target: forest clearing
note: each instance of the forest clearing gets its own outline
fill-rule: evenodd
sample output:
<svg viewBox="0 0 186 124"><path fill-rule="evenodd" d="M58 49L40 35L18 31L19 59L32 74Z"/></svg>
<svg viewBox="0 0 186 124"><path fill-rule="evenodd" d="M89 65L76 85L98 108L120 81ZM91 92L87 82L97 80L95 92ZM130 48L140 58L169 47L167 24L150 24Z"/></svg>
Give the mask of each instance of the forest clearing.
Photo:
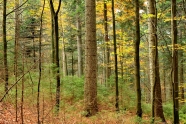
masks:
<svg viewBox="0 0 186 124"><path fill-rule="evenodd" d="M0 124L186 124L186 85L185 81L186 73L186 63L185 59L186 47L186 0L81 0L0 0L0 85Z"/></svg>

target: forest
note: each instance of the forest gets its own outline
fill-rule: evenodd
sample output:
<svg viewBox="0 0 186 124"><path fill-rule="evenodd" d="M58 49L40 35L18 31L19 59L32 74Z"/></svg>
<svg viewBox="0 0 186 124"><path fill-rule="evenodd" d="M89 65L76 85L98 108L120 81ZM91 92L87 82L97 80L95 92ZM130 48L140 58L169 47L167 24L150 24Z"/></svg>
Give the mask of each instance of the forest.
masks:
<svg viewBox="0 0 186 124"><path fill-rule="evenodd" d="M186 45L186 0L0 0L0 87L0 124L186 124L186 85L185 81L186 63L185 59Z"/></svg>

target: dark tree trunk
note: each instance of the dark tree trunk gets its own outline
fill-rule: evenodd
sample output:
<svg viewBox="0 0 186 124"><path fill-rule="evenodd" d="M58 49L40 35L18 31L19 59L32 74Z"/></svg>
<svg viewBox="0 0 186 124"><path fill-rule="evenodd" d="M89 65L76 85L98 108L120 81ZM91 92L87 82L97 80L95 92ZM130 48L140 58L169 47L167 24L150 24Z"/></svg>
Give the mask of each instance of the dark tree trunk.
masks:
<svg viewBox="0 0 186 124"><path fill-rule="evenodd" d="M3 31L3 53L4 57L3 55L4 59L3 57L4 69L4 74L5 88L5 92L8 93L7 90L8 92L8 77L9 79L8 73L8 69L7 54L7 46L6 31L6 14L7 0L3 0L3 21L2 25Z"/></svg>
<svg viewBox="0 0 186 124"><path fill-rule="evenodd" d="M135 64L135 82L136 86L137 100L137 111L136 115L139 117L142 117L142 113L141 102L141 94L140 79L140 63L139 56L140 58L139 54L140 38L140 31L139 16L139 0L136 0L135 3L136 9L136 13L135 11L136 15L136 36L135 47L134 45L135 49L135 56L134 60Z"/></svg>
<svg viewBox="0 0 186 124"><path fill-rule="evenodd" d="M40 118L40 91L41 77L42 73L41 70L42 72L41 65L41 60L42 62L41 58L42 60L41 55L41 48L42 42L41 44L42 36L42 32L43 20L43 16L45 5L45 0L44 1L43 6L40 18L40 25L39 40L39 74L38 85L37 90L38 88L37 97L37 118L38 124L40 124L41 123Z"/></svg>
<svg viewBox="0 0 186 124"><path fill-rule="evenodd" d="M108 1L104 0L104 28L105 34L104 38L105 42L105 66L106 64L105 69L105 84L107 85L108 80L110 76L111 71L110 66L110 52L109 45L108 30L108 25L107 10L107 2Z"/></svg>
<svg viewBox="0 0 186 124"><path fill-rule="evenodd" d="M82 40L81 29L82 31L81 26L81 21L80 12L79 12L77 14L77 43L78 57L78 75L80 78L83 74L83 62L82 53L83 55L82 46ZM76 7L78 11L79 11L79 6L80 8L81 2L81 0L76 0L77 2L77 3Z"/></svg>
<svg viewBox="0 0 186 124"><path fill-rule="evenodd" d="M15 52L14 59L14 68L15 82L17 82L18 78L18 72L17 74L18 68L18 45L20 34L20 27L19 29L20 25L19 14L19 9L15 11L15 39L14 54ZM17 87L17 83L15 87L16 88L15 95L16 113L16 123L18 120L18 98ZM19 6L19 0L15 0L15 8L18 8Z"/></svg>
<svg viewBox="0 0 186 124"><path fill-rule="evenodd" d="M60 71L59 56L59 33L58 18L58 14L60 10L61 4L61 0L59 0L59 4L56 12L55 13L54 6L52 0L50 0L50 4L52 16L54 20L54 32L55 36L54 34L55 48L55 63L56 69L54 70L57 70L55 74L56 76L56 111L59 112L60 98Z"/></svg>
<svg viewBox="0 0 186 124"><path fill-rule="evenodd" d="M172 39L172 48L173 46L172 51L172 75L173 83L172 81L173 89L173 107L174 115L173 113L174 117L174 124L179 124L179 106L178 95L179 91L178 84L178 59L177 42L177 22L175 18L176 16L176 0L171 0L171 27L172 37L171 35Z"/></svg>
<svg viewBox="0 0 186 124"><path fill-rule="evenodd" d="M116 90L115 88L116 92L116 104L115 102L116 111L119 111L119 95L118 80L118 71L117 56L117 51L116 36L115 21L114 5L114 0L112 0L112 13L113 27L113 35L114 49L114 54L115 68L115 84Z"/></svg>
<svg viewBox="0 0 186 124"><path fill-rule="evenodd" d="M183 57L184 53L183 55L183 50L180 50L180 60L181 58L180 65L180 87L181 95L180 93L181 102L185 103L184 102L184 63L183 65L184 61L183 59L185 59Z"/></svg>

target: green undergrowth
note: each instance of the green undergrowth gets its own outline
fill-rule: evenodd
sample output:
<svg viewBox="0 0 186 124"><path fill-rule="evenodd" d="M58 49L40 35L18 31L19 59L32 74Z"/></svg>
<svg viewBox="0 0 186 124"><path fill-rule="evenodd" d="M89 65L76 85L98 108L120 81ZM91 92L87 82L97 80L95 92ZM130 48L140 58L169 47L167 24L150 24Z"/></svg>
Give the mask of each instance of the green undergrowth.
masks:
<svg viewBox="0 0 186 124"><path fill-rule="evenodd" d="M129 83L122 82L122 80L119 80L119 100L120 112L116 115L112 115L115 109L115 89L114 78L112 78L105 84L101 84L98 82L97 90L99 113L97 113L101 115L106 113L110 113L113 117L113 118L117 118L117 116L121 116L126 114L126 112L131 112L134 117L131 122L142 124L143 123L150 123L151 119L150 120L151 110L151 103L146 103L142 101L142 105L143 115L147 116L148 119L142 119L135 117L136 109L136 94L134 91L134 86ZM76 76L67 76L63 77L61 74L61 100L60 104L61 110L65 110L68 114L77 110L80 114L83 110L84 100L84 77L80 78ZM17 84L18 92L18 104L20 104L21 95L22 87L22 82L24 82L24 99L25 103L29 103L30 106L35 106L37 102L38 85L38 81L39 73L34 72L28 73L24 76L24 80L20 80ZM40 95L40 101L44 100L45 101L50 101L55 103L56 83L55 79L51 72L43 73L41 80ZM163 106L165 118L169 120L173 120L172 107L172 103L164 103ZM7 103L15 105L15 90L16 92L15 85L10 91L6 98L4 99ZM186 123L186 105L182 105L179 112L180 116L180 120L184 123ZM0 97L2 97L4 92L4 87L0 87ZM10 77L10 86L14 84L14 77ZM123 121L125 120L120 120Z"/></svg>

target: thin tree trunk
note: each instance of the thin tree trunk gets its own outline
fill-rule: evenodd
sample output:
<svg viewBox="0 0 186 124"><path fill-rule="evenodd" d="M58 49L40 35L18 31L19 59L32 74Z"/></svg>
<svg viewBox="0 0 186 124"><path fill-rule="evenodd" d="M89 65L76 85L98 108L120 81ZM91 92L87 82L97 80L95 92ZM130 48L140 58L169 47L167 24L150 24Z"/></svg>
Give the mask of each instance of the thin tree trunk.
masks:
<svg viewBox="0 0 186 124"><path fill-rule="evenodd" d="M35 37L34 39L35 35L34 28L32 32L33 40L32 38L33 42L33 57L34 69L36 69L36 56L35 43ZM34 21L33 23L35 23Z"/></svg>
<svg viewBox="0 0 186 124"><path fill-rule="evenodd" d="M74 58L73 53L74 55L73 49L71 55L72 53L71 58L72 56L71 60L73 61L71 61L72 67L72 76L74 76Z"/></svg>
<svg viewBox="0 0 186 124"><path fill-rule="evenodd" d="M24 79L25 81L24 76L22 78L22 83L21 96L21 123L24 124ZM24 55L25 51L25 47L24 45L22 56L22 76L23 74L24 75L25 71L24 72L25 68L24 65L25 67L25 53Z"/></svg>
<svg viewBox="0 0 186 124"><path fill-rule="evenodd" d="M105 38L104 36L105 44L105 66L106 64L105 69L105 79L106 83L105 81L106 85L107 85L109 77L110 77L110 71L111 73L110 64L110 52L109 45L108 30L108 25L107 10L107 2L108 1L104 0L104 24Z"/></svg>
<svg viewBox="0 0 186 124"><path fill-rule="evenodd" d="M61 4L61 0L59 0L59 4L56 12L55 13L53 2L54 1L50 0L50 5L52 13L53 16L52 16L54 19L54 30L55 38L54 36L55 42L55 48L56 46L55 51L55 62L57 70L55 74L56 74L56 109L57 113L59 112L60 98L60 71L59 56L59 33L58 18L58 14L60 10Z"/></svg>
<svg viewBox="0 0 186 124"><path fill-rule="evenodd" d="M180 62L180 86L181 96L180 94L181 102L185 103L184 102L184 66L183 61L184 63L183 56L183 50L181 50L180 53L180 59L182 59Z"/></svg>
<svg viewBox="0 0 186 124"><path fill-rule="evenodd" d="M174 124L179 124L179 106L178 95L179 91L178 84L178 59L177 42L177 22L175 18L176 16L176 0L171 0L171 29L172 37L171 35L172 39L172 48L173 46L172 51L172 75L173 83L172 81L173 89L173 103L174 119Z"/></svg>
<svg viewBox="0 0 186 124"><path fill-rule="evenodd" d="M164 93L164 102L166 102L166 93L167 95L166 91L167 93L166 88L167 90L166 85L166 74L165 67L165 63L162 64L164 64L163 73L163 81Z"/></svg>
<svg viewBox="0 0 186 124"><path fill-rule="evenodd" d="M3 0L3 21L2 25L3 31L3 55L4 59L3 57L4 70L4 74L5 88L5 92L9 93L7 92L8 90L8 81L9 77L8 72L8 64L7 60L8 62L7 57L7 46L6 31L6 14L7 0Z"/></svg>
<svg viewBox="0 0 186 124"><path fill-rule="evenodd" d="M18 78L18 72L17 74L18 68L18 45L20 34L20 27L19 29L20 25L19 14L19 9L15 10L15 39L14 54L15 52L14 59L14 68L15 82L17 82ZM16 115L16 123L18 120L18 98L17 87L17 83L16 85L15 97ZM15 8L18 8L19 6L19 0L15 0Z"/></svg>
<svg viewBox="0 0 186 124"><path fill-rule="evenodd" d="M138 117L142 117L142 113L141 102L141 93L140 78L140 63L139 56L140 58L139 54L140 38L140 31L139 16L139 0L137 0L135 1L136 9L136 13L135 11L136 15L136 34L135 49L135 59L134 57L135 65L135 82L136 86L137 100L137 107L136 105L137 110L136 114Z"/></svg>
<svg viewBox="0 0 186 124"><path fill-rule="evenodd" d="M81 2L81 0L77 0L77 4L76 7L78 12L77 15L77 44L78 58L78 77L81 77L83 74L83 68L82 53L82 44L81 29L81 19L79 9Z"/></svg>
<svg viewBox="0 0 186 124"><path fill-rule="evenodd" d="M54 66L55 62L55 48L54 35L54 18L52 13L52 9L51 12L51 35L52 49L52 65L53 63L52 68ZM50 8L51 10L51 7ZM54 71L53 72L54 74Z"/></svg>
<svg viewBox="0 0 186 124"><path fill-rule="evenodd" d="M42 32L43 20L43 16L45 5L45 0L44 1L43 6L40 18L40 25L39 40L39 74L38 85L37 89L38 87L37 98L37 113L38 117L37 115L38 124L42 123L40 121L40 91L41 77L42 74L41 69L41 48L42 42L41 44L42 36Z"/></svg>
<svg viewBox="0 0 186 124"><path fill-rule="evenodd" d="M62 59L63 63L63 76L67 76L68 74L67 63L67 59L65 51L65 46L64 39L63 37L63 42L62 55L63 61Z"/></svg>
<svg viewBox="0 0 186 124"><path fill-rule="evenodd" d="M182 106L184 103L184 63L183 65L184 61L184 53L182 49L179 49L179 59L180 61L179 66L180 64L179 71L179 75L180 79L179 77L180 84L179 86L180 88L180 98ZM182 38L182 30L179 30L180 38L178 39L181 39L180 42L181 47L183 45Z"/></svg>
<svg viewBox="0 0 186 124"><path fill-rule="evenodd" d="M117 51L116 36L115 21L114 5L114 0L112 0L112 13L113 27L113 35L114 49L114 54L115 68L115 82L116 90L115 88L116 92L116 104L115 102L116 111L119 111L119 96L118 81L118 71L117 56Z"/></svg>

